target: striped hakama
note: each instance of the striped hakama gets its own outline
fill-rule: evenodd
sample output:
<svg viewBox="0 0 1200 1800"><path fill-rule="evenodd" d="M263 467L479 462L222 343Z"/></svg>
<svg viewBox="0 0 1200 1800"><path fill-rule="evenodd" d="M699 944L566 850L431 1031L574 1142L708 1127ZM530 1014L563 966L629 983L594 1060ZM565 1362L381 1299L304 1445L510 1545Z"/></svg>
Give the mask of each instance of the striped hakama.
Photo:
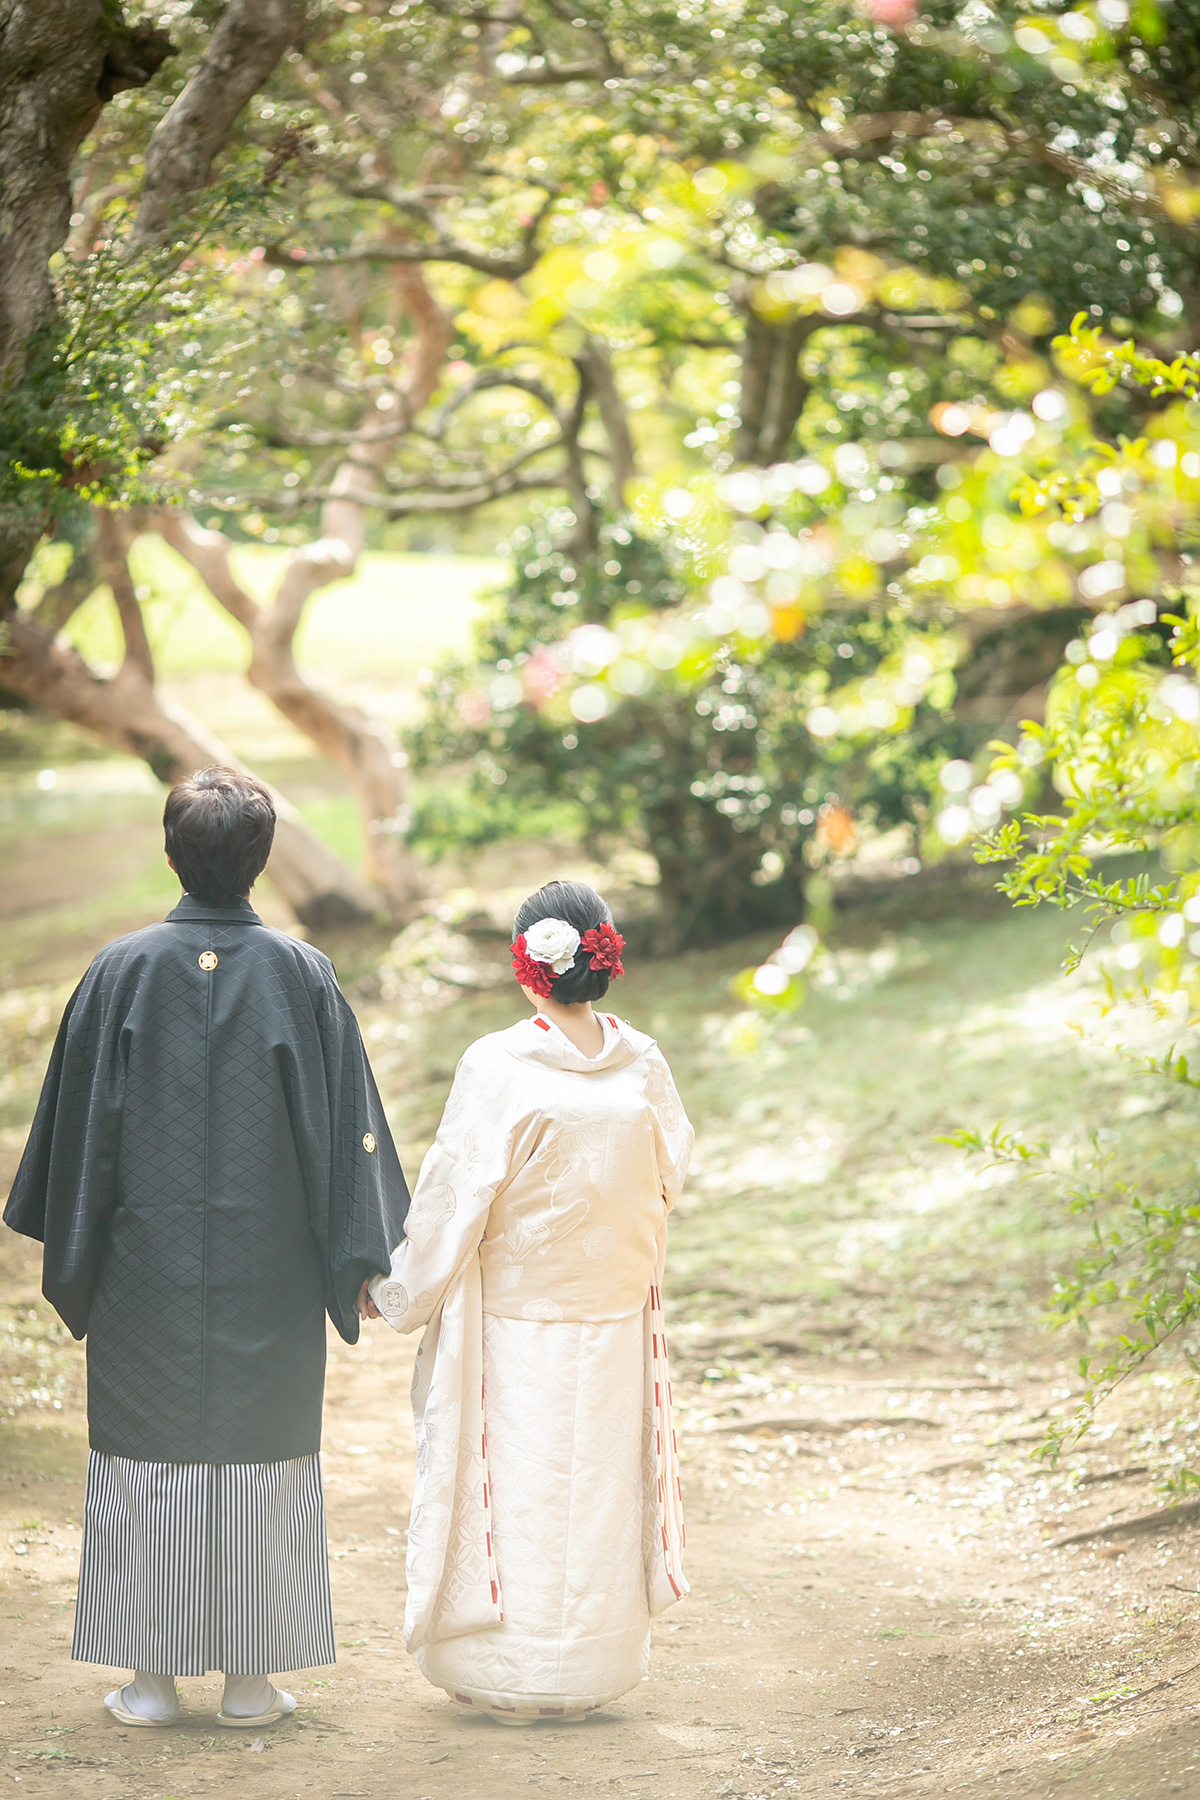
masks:
<svg viewBox="0 0 1200 1800"><path fill-rule="evenodd" d="M164 1675L261 1674L334 1663L336 1659L328 1571L323 1490L319 1458L315 1453L286 1461L235 1464L146 1462L92 1450L89 1460L73 1659Z"/></svg>

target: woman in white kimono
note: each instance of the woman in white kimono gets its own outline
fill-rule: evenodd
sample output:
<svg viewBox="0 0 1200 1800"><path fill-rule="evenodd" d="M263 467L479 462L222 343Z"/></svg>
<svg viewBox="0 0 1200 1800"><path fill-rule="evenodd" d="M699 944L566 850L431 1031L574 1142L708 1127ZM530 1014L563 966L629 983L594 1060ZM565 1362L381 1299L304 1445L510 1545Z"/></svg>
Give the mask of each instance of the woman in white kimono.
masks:
<svg viewBox="0 0 1200 1800"><path fill-rule="evenodd" d="M632 1688L647 1670L651 1618L687 1592L682 1570L683 1526L660 1295L668 1216L682 1185L694 1135L655 1041L592 1005L622 971L619 938L604 900L583 884L554 882L530 897L516 917L513 966L536 1015L477 1041L462 1058L435 1142L426 1157L391 1271L369 1283L373 1305L401 1333L425 1327L412 1386L419 1458L408 1544L406 1640L429 1680L462 1703L509 1724L580 1718Z"/></svg>

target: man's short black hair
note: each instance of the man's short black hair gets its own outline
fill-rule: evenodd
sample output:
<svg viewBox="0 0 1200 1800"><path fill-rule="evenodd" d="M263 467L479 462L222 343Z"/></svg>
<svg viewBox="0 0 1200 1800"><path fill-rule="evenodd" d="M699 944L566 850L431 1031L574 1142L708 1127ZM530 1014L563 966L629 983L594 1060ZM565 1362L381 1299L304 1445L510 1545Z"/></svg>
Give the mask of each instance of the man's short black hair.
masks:
<svg viewBox="0 0 1200 1800"><path fill-rule="evenodd" d="M224 768L209 768L179 782L169 792L164 812L165 848L186 893L209 905L232 906L246 897L267 862L274 835L276 816L269 790L252 776Z"/></svg>

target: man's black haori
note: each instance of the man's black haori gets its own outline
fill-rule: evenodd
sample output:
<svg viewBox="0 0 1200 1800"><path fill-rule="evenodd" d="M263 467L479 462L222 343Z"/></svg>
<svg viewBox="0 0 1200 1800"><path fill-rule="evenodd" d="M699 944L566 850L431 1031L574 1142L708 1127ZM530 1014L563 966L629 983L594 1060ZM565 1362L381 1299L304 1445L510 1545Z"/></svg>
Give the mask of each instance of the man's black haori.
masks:
<svg viewBox="0 0 1200 1800"><path fill-rule="evenodd" d="M99 953L67 1006L30 1136L5 1214L8 1226L45 1244L44 1293L76 1338L87 1336L89 1432L92 1449L144 1461L187 1463L274 1463L320 1449L326 1309L344 1340L358 1339L357 1295L364 1279L388 1267L407 1213L407 1190L357 1025L327 958L313 947L264 926L248 901L214 907L187 895L164 922L119 939Z"/></svg>

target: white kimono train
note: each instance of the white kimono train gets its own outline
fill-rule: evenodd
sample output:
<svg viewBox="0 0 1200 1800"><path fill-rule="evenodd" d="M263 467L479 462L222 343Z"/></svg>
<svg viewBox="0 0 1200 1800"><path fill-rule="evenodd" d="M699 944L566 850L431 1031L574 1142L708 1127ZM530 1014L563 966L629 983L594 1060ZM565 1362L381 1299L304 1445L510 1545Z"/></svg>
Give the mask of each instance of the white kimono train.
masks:
<svg viewBox="0 0 1200 1800"><path fill-rule="evenodd" d="M425 1158L392 1270L370 1284L381 1313L401 1333L425 1327L413 1379L417 1469L407 1555L406 1641L429 1680L459 1700L517 1724L539 1716L576 1716L606 1704L638 1683L648 1665L650 1619L688 1591L682 1570L683 1523L660 1292L669 1212L681 1190L694 1135L655 1041L609 1015L600 1015L604 1048L590 1060L541 1015L478 1040L462 1058L435 1142Z"/></svg>

